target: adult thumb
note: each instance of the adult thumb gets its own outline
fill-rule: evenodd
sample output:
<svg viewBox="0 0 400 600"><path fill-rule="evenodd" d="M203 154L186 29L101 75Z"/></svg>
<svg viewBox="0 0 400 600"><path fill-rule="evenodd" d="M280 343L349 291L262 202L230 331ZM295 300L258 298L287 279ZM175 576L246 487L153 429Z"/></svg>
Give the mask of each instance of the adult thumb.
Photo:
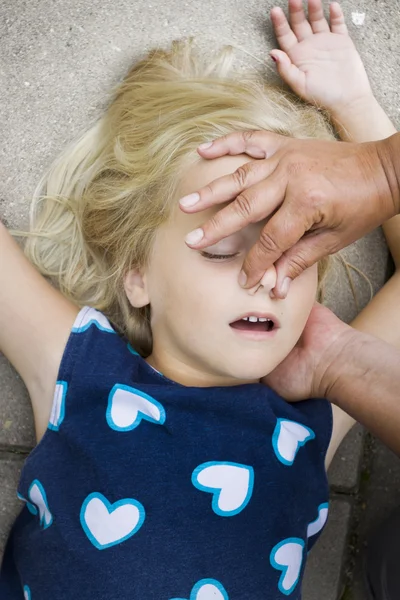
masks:
<svg viewBox="0 0 400 600"><path fill-rule="evenodd" d="M293 280L321 259L339 250L337 246L337 237L331 232L312 232L303 236L298 242L283 254L275 263L276 273L276 284L273 293L276 298L282 299L286 297Z"/></svg>

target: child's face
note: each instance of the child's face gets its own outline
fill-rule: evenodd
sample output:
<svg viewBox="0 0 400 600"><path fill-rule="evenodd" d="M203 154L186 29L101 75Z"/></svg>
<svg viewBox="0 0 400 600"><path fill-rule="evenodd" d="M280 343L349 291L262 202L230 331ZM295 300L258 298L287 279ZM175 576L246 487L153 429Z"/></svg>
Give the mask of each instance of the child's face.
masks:
<svg viewBox="0 0 400 600"><path fill-rule="evenodd" d="M177 205L170 220L158 230L149 265L145 272L143 282L151 307L151 325L153 337L153 352L147 361L168 377L185 385L216 386L255 382L270 372L288 355L301 335L314 302L317 288L317 264L308 269L292 283L288 297L283 300L271 299L269 293L275 284L276 276L275 267L270 267L263 279L263 287L246 290L239 286L238 277L245 255L257 240L265 221L251 225L202 251L190 249L184 242L185 235L199 226L221 209L221 205L190 215L183 213ZM180 187L178 198L197 190L218 177L231 173L251 159L244 155L223 157L210 161L202 160L187 171ZM265 331L266 323L253 325L248 321L236 326L230 325L245 315L259 315L260 313L269 315L280 323L272 332ZM204 255L204 251L219 255L238 254L231 258L211 259ZM247 330L235 328L246 326Z"/></svg>

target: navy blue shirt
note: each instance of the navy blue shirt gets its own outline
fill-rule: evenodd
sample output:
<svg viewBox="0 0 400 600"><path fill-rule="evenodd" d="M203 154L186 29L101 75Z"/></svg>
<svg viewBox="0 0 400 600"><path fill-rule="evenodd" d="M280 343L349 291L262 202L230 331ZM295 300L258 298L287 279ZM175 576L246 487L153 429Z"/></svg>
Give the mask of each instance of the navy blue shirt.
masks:
<svg viewBox="0 0 400 600"><path fill-rule="evenodd" d="M324 461L332 430L332 413L328 401L316 398L291 405L263 384L247 384L230 387L187 387L170 380L151 367L112 327L103 314L86 306L77 316L61 362L48 429L24 463L17 496L25 503L9 535L0 575L0 600L145 600L276 600L301 598L301 581L307 554L323 528L328 514L328 489Z"/></svg>

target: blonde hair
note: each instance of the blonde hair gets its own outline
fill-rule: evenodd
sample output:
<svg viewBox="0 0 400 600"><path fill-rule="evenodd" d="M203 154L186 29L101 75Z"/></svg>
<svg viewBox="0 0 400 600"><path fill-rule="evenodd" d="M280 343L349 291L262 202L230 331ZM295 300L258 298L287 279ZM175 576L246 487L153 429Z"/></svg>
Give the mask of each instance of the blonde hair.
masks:
<svg viewBox="0 0 400 600"><path fill-rule="evenodd" d="M153 350L149 307L134 309L127 299L123 284L124 275L133 267L140 268L146 265L156 230L170 215L179 183L187 168L200 158L195 148L201 143L235 131L265 130L299 138L335 139L330 126L319 111L279 88L265 82L260 74L237 72L233 69L233 47L227 45L211 60L195 51L192 38L172 42L171 50L154 49L134 66L112 92L113 97L104 115L77 141L71 144L53 164L39 183L32 201L29 232L13 231L13 235L26 236L25 254L33 264L78 306L89 305L105 313L116 328L145 357ZM321 285L329 263L329 257L319 262L319 281Z"/></svg>

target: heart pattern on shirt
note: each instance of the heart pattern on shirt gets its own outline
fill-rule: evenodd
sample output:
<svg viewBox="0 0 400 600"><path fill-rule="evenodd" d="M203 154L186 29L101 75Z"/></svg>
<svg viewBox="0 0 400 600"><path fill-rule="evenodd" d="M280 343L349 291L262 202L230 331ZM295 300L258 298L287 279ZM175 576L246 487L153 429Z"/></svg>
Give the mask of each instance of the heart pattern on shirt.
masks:
<svg viewBox="0 0 400 600"><path fill-rule="evenodd" d="M23 589L24 593L24 600L31 600L31 594L29 586L25 585Z"/></svg>
<svg viewBox="0 0 400 600"><path fill-rule="evenodd" d="M287 466L293 465L295 459L299 449L309 441L315 438L315 433L309 428L297 422L285 419L279 418L276 425L272 438L272 444L276 456L281 463Z"/></svg>
<svg viewBox="0 0 400 600"><path fill-rule="evenodd" d="M325 525L328 517L329 503L322 503L318 508L318 515L316 519L308 525L307 532L307 537L309 538L315 535L321 531Z"/></svg>
<svg viewBox="0 0 400 600"><path fill-rule="evenodd" d="M202 579L196 583L191 592L189 599L179 598L174 598L170 600L229 600L228 594L225 589L220 582L214 579Z"/></svg>
<svg viewBox="0 0 400 600"><path fill-rule="evenodd" d="M82 506L80 514L81 524L85 533L90 541L97 549L102 550L123 542L137 533L143 524L145 517L145 510L142 504L134 499L126 498L111 504L101 493L95 492L89 495L85 500Z"/></svg>
<svg viewBox="0 0 400 600"><path fill-rule="evenodd" d="M68 389L68 385L66 381L57 381L56 385L51 413L48 425L48 428L54 431L58 431L60 426L64 419L65 415L65 411L66 397Z"/></svg>
<svg viewBox="0 0 400 600"><path fill-rule="evenodd" d="M28 509L32 514L37 515L38 513L38 509L30 502L25 498L18 492L17 493L17 497L21 500L25 502Z"/></svg>
<svg viewBox="0 0 400 600"><path fill-rule="evenodd" d="M111 333L116 334L110 323L103 313L92 308L84 313L82 319L82 314L79 315L72 329L72 333L82 333L88 329L93 325L97 327L99 330ZM79 325L76 324L79 320Z"/></svg>
<svg viewBox="0 0 400 600"><path fill-rule="evenodd" d="M246 506L251 498L254 482L254 472L252 467L232 462L209 461L200 465L192 472L192 482L195 487L202 491L208 492L213 495L212 502L212 508L215 513L220 516L234 516L241 512Z"/></svg>
<svg viewBox="0 0 400 600"><path fill-rule="evenodd" d="M276 569L282 571L278 586L282 594L289 595L293 592L299 581L301 573L303 561L303 553L305 545L304 541L299 538L287 538L276 545L272 550L270 556L270 564Z"/></svg>
<svg viewBox="0 0 400 600"><path fill-rule="evenodd" d="M43 529L47 529L52 524L53 520L53 516L49 508L46 494L45 490L43 486L39 480L35 479L32 483L28 491L28 497L33 506L39 511L40 525Z"/></svg>
<svg viewBox="0 0 400 600"><path fill-rule="evenodd" d="M126 385L117 384L113 386L109 396L106 414L106 419L109 426L116 431L130 431L138 427L143 419L154 424L164 424L166 415L163 406L155 399L142 391Z"/></svg>
<svg viewBox="0 0 400 600"><path fill-rule="evenodd" d="M87 496L81 506L80 521L85 535L95 548L104 550L130 539L134 550L137 539L131 539L142 527L146 518L145 508L137 499L124 498L112 503L101 492L93 492ZM226 461L209 461L200 464L192 471L191 480L195 488L212 496L207 497L197 494L203 507L210 501L213 512L219 516L234 516L242 512L252 498L254 483L254 471L252 467L244 464ZM166 418L164 407L155 398L136 388L116 383L109 393L106 411L106 422L113 431L124 432L136 429L144 420L153 425L163 425ZM306 541L298 537L287 537L274 546L269 557L271 566L278 571L275 575L280 593L290 595L299 583L305 560ZM277 418L271 442L275 456L285 468L293 465L299 452L301 461L301 448L315 437L314 430L291 419ZM227 591L217 579L201 579L193 586L188 599L186 595L196 576L182 592L185 598L174 598L170 600L229 600ZM39 514L41 528L49 528L53 521L53 515L49 507L44 487L39 480L34 480L29 488L27 506L34 515ZM93 326L104 332L116 334L106 317L92 308L81 315L72 328L73 333L81 333ZM48 427L57 432L65 417L65 404L68 388L68 381L57 381L53 405ZM317 517L307 526L307 537L297 533L307 539L319 533L326 523L328 512L328 503L319 505ZM24 600L32 600L29 585L23 586ZM129 343L128 350L133 355L139 355ZM282 535L292 535L288 524L288 530ZM136 492L126 491L127 496ZM50 502L52 497L49 487Z"/></svg>

